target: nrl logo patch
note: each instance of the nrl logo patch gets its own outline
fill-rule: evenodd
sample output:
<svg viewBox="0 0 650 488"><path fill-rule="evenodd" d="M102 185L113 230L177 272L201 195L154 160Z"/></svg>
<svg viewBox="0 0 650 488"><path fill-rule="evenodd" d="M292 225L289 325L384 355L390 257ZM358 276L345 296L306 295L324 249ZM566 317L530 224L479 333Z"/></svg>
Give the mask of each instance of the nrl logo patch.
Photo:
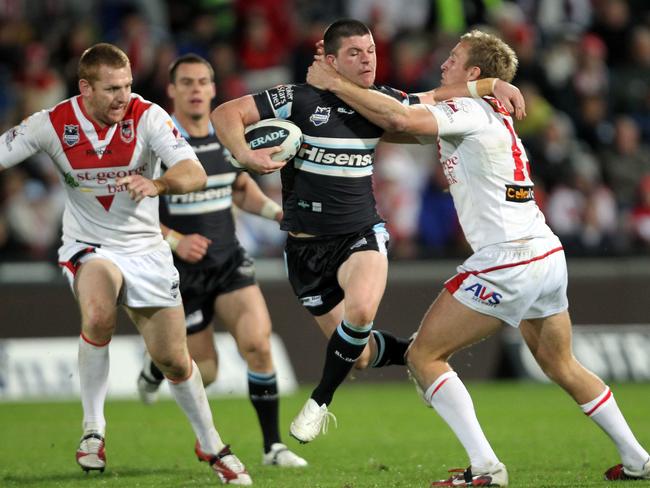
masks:
<svg viewBox="0 0 650 488"><path fill-rule="evenodd" d="M317 106L315 113L312 114L309 119L314 126L319 126L324 124L328 122L330 117L331 107L323 107Z"/></svg>
<svg viewBox="0 0 650 488"><path fill-rule="evenodd" d="M67 146L71 147L78 143L80 138L79 133L79 125L68 125L64 125L63 140Z"/></svg>
<svg viewBox="0 0 650 488"><path fill-rule="evenodd" d="M133 119L127 119L129 120L124 120L120 122L120 136L122 141L127 144L133 141L135 136L134 131L134 123Z"/></svg>

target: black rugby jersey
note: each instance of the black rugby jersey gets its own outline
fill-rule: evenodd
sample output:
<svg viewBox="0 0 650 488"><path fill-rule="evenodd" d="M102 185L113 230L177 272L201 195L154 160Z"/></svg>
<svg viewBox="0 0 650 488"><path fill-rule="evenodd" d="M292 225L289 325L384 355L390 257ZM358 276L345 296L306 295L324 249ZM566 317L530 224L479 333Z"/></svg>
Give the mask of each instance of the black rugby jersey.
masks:
<svg viewBox="0 0 650 488"><path fill-rule="evenodd" d="M175 262L183 267L198 268L220 264L230 255L228 251L239 245L235 232L235 224L232 212L232 186L240 171L235 168L227 159L227 150L219 141L210 125L210 136L199 138L193 138L173 119L183 136L194 150L207 174L207 183L205 189L182 195L165 195L160 199L160 219L161 223L183 234L198 233L212 240L205 257L199 262L195 264L188 263L175 257Z"/></svg>
<svg viewBox="0 0 650 488"><path fill-rule="evenodd" d="M371 226L382 220L377 212L372 183L374 150L385 130L365 119L331 92L320 90L306 84L282 85L253 95L262 120L276 117L290 120L301 128L304 138L303 143L296 156L281 170L284 218L281 224L281 230L319 235L338 235L352 233ZM406 104L419 103L419 98L388 87L379 87L378 90Z"/></svg>

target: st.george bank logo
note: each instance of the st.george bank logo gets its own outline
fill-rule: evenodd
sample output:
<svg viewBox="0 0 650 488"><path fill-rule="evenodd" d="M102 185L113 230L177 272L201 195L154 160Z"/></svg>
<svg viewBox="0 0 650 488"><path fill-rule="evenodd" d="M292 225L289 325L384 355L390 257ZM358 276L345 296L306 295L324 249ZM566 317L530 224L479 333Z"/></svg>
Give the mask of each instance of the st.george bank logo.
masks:
<svg viewBox="0 0 650 488"><path fill-rule="evenodd" d="M478 283L476 283L464 289L464 291L468 291L473 293L473 299L481 302L487 305L494 306L498 305L500 303L503 296L502 294L491 291L486 287Z"/></svg>

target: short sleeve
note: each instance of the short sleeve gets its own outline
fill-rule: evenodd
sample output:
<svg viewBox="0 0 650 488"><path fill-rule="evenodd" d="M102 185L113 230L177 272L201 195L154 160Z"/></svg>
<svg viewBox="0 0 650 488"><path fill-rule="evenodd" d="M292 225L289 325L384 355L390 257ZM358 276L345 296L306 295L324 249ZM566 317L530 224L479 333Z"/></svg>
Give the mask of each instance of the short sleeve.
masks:
<svg viewBox="0 0 650 488"><path fill-rule="evenodd" d="M451 136L467 135L477 131L484 127L487 122L487 118L483 109L476 101L470 98L455 98L433 105L426 105L436 119L438 126L438 137Z"/></svg>
<svg viewBox="0 0 650 488"><path fill-rule="evenodd" d="M274 88L257 93L253 97L261 118L262 119L276 118L287 119L291 116L294 97L294 85L279 85Z"/></svg>
<svg viewBox="0 0 650 488"><path fill-rule="evenodd" d="M142 127L143 133L150 146L166 168L169 168L178 162L187 159L199 160L192 148L182 136L174 124L170 116L158 105L153 104L143 116L144 122Z"/></svg>
<svg viewBox="0 0 650 488"><path fill-rule="evenodd" d="M18 125L11 128L0 136L0 167L4 168L8 168L19 163L40 151L47 150L47 145L43 143L46 131L51 130L51 124L49 120L49 112L45 110L36 113L24 120Z"/></svg>

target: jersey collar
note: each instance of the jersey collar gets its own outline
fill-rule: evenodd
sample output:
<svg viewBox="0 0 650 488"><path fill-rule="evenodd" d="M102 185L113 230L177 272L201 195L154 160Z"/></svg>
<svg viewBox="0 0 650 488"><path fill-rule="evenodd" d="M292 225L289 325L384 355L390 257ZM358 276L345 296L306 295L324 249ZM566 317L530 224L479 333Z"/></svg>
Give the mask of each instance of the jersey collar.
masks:
<svg viewBox="0 0 650 488"><path fill-rule="evenodd" d="M174 115L171 115L172 120L174 124L184 138L187 139L192 138L189 134L182 126L179 122ZM208 136L214 136L215 134L215 130L210 120L209 123L209 131Z"/></svg>

